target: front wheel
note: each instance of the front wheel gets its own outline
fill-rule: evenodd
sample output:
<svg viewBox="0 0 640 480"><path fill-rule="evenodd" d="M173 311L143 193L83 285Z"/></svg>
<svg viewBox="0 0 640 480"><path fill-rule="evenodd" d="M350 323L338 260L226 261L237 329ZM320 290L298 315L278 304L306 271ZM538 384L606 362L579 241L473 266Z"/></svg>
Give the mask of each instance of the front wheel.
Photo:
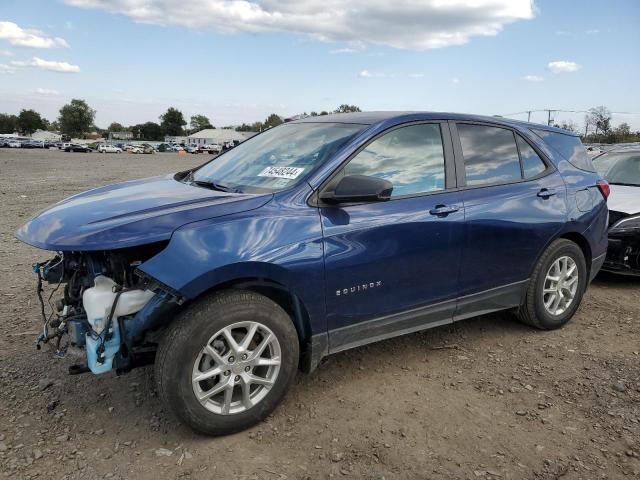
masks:
<svg viewBox="0 0 640 480"><path fill-rule="evenodd" d="M540 329L554 329L562 327L571 319L579 307L587 284L587 270L584 255L580 247L572 241L565 239L558 239L550 245L539 260L535 268L527 290L524 304L518 309L518 316L521 321Z"/></svg>
<svg viewBox="0 0 640 480"><path fill-rule="evenodd" d="M282 400L295 377L299 354L298 336L290 318L277 304L262 295L245 291L226 291L198 301L183 311L167 330L156 354L155 376L160 397L180 420L195 430L208 435L223 435L243 430L266 418Z"/></svg>

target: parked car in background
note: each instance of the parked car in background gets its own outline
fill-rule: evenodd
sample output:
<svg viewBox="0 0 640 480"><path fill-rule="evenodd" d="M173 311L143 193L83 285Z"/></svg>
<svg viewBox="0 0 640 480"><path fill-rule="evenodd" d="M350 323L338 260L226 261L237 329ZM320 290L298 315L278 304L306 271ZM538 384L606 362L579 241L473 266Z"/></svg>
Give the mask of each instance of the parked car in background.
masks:
<svg viewBox="0 0 640 480"><path fill-rule="evenodd" d="M139 146L134 146L130 145L132 146L127 146L127 152L131 154L142 154L143 152L143 148Z"/></svg>
<svg viewBox="0 0 640 480"><path fill-rule="evenodd" d="M607 255L603 269L611 272L635 275L640 275L640 146L624 148L616 148L594 158L593 162L598 171L609 184L611 192L608 203L609 209L609 243Z"/></svg>
<svg viewBox="0 0 640 480"><path fill-rule="evenodd" d="M340 114L297 120L266 130L202 166L171 175L121 183L76 195L33 217L15 233L20 241L53 252L53 258L35 265L39 280L65 286L56 323L43 314L45 332L38 341L58 340L69 334L71 344L84 349L88 358L73 371L124 372L153 361L159 397L184 423L205 434L221 435L244 429L267 417L284 397L300 367L311 372L326 355L385 339L500 310L513 310L522 322L546 330L560 328L573 317L588 286L604 262L607 245L607 184L595 170L578 136L556 128L499 118L424 112L389 112Z"/></svg>
<svg viewBox="0 0 640 480"><path fill-rule="evenodd" d="M222 147L220 144L214 143L212 144L208 144L200 146L199 149L204 152L205 151L210 154L218 154L222 151Z"/></svg>
<svg viewBox="0 0 640 480"><path fill-rule="evenodd" d="M195 146L189 145L190 146L185 146L183 149L185 152L193 154L197 154L201 152L200 151L199 148Z"/></svg>
<svg viewBox="0 0 640 480"><path fill-rule="evenodd" d="M88 146L79 144L69 144L64 150L67 152L80 152L87 153L92 151Z"/></svg>
<svg viewBox="0 0 640 480"><path fill-rule="evenodd" d="M107 144L100 144L96 150L100 153L122 153L122 149L116 146Z"/></svg>
<svg viewBox="0 0 640 480"><path fill-rule="evenodd" d="M18 140L9 140L11 141L7 142L7 146L10 148L21 148L23 143Z"/></svg>

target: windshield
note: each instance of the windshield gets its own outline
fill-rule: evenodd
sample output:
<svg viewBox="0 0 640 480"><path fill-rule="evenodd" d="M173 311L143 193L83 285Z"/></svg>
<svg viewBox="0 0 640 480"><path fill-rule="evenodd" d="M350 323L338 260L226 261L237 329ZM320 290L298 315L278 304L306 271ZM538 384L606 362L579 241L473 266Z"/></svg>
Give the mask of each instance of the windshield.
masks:
<svg viewBox="0 0 640 480"><path fill-rule="evenodd" d="M261 193L278 191L296 184L316 166L324 162L366 126L358 124L319 123L290 123L273 128L242 143L195 171L192 179L198 183L208 183L240 192Z"/></svg>
<svg viewBox="0 0 640 480"><path fill-rule="evenodd" d="M633 152L605 154L595 158L593 162L597 170L608 183L615 184L636 186L640 186L640 151Z"/></svg>

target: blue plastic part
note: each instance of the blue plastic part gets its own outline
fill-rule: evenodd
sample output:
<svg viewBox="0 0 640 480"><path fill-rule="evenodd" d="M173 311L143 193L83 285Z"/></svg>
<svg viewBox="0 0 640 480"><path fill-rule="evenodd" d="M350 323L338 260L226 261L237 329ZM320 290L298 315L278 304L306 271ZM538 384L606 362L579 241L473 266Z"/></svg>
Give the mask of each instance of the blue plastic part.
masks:
<svg viewBox="0 0 640 480"><path fill-rule="evenodd" d="M120 350L121 340L118 321L113 321L111 327L111 338L104 342L104 351L102 357L103 363L98 362L99 355L98 350L106 333L106 331L99 336L91 333L87 333L86 338L87 363L90 370L95 374L105 373L111 370L113 366L113 361L115 354Z"/></svg>
<svg viewBox="0 0 640 480"><path fill-rule="evenodd" d="M77 346L81 346L85 345L86 341L86 337L88 329L86 323L82 321L74 320L70 320L68 323L68 333L70 341L73 345Z"/></svg>

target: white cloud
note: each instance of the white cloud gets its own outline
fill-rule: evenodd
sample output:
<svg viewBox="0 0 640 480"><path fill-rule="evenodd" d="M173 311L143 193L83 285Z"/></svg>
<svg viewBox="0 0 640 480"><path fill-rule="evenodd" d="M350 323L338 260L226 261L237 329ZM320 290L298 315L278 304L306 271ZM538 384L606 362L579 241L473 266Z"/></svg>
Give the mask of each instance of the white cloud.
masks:
<svg viewBox="0 0 640 480"><path fill-rule="evenodd" d="M574 72L582 68L580 65L572 61L559 60L561 61L555 61L548 63L547 67L551 72L556 73L563 73Z"/></svg>
<svg viewBox="0 0 640 480"><path fill-rule="evenodd" d="M586 34L590 35L595 34L601 33L599 29L590 29L586 31Z"/></svg>
<svg viewBox="0 0 640 480"><path fill-rule="evenodd" d="M411 78L421 78L425 76L425 74L423 73L412 73L408 75Z"/></svg>
<svg viewBox="0 0 640 480"><path fill-rule="evenodd" d="M15 69L13 66L4 64L0 64L0 74L11 74L15 73Z"/></svg>
<svg viewBox="0 0 640 480"><path fill-rule="evenodd" d="M461 83L460 82L460 79L457 77L455 77L451 79L452 83L457 84Z"/></svg>
<svg viewBox="0 0 640 480"><path fill-rule="evenodd" d="M342 48L330 50L329 54L342 54L357 53L361 51L362 50L354 48L348 47L344 48Z"/></svg>
<svg viewBox="0 0 640 480"><path fill-rule="evenodd" d="M14 61L10 62L13 67L32 67L44 70L65 73L76 73L80 71L80 66L69 64L68 62L44 60L38 57L33 57L32 59L23 61Z"/></svg>
<svg viewBox="0 0 640 480"><path fill-rule="evenodd" d="M0 21L0 38L8 41L11 45L23 47L40 48L48 49L58 47L68 47L67 42L62 38L49 36L37 30L29 29L24 29L15 23L6 21Z"/></svg>
<svg viewBox="0 0 640 480"><path fill-rule="evenodd" d="M566 31L557 31L554 33L558 36L570 36L570 33Z"/></svg>
<svg viewBox="0 0 640 480"><path fill-rule="evenodd" d="M406 0L398 3L385 0L327 0L320 2L313 0L81 0L65 0L68 5L86 8L94 8L128 16L137 22L161 25L177 25L189 28L231 33L236 32L264 33L269 32L288 32L306 35L324 41L341 41L385 45L397 48L423 50L467 43L472 37L497 35L507 24L535 17L534 0Z"/></svg>
<svg viewBox="0 0 640 480"><path fill-rule="evenodd" d="M389 76L383 73L370 71L365 69L366 70L362 70L359 74L360 77L369 78L383 78Z"/></svg>
<svg viewBox="0 0 640 480"><path fill-rule="evenodd" d="M532 75L527 75L523 77L524 79L525 80L531 82L540 82L544 81L544 78L542 76Z"/></svg>
<svg viewBox="0 0 640 480"><path fill-rule="evenodd" d="M7 50L0 50L0 56L5 56L9 57L14 55L13 54L11 51Z"/></svg>
<svg viewBox="0 0 640 480"><path fill-rule="evenodd" d="M54 89L40 88L35 88L35 93L42 95L50 95L54 96L61 95L59 91Z"/></svg>

